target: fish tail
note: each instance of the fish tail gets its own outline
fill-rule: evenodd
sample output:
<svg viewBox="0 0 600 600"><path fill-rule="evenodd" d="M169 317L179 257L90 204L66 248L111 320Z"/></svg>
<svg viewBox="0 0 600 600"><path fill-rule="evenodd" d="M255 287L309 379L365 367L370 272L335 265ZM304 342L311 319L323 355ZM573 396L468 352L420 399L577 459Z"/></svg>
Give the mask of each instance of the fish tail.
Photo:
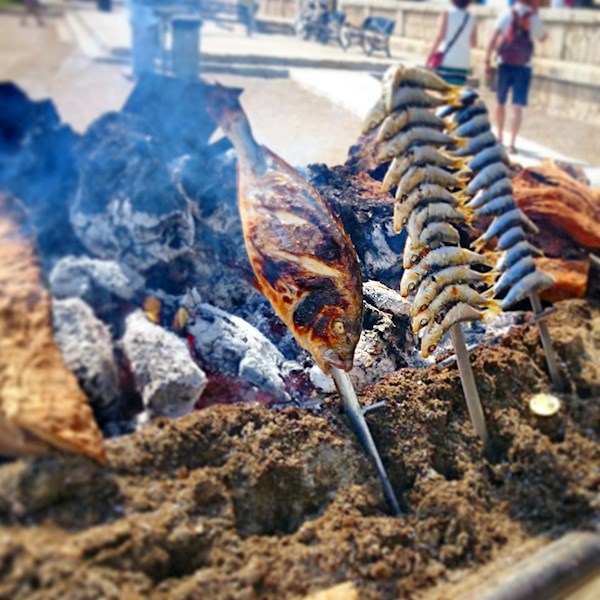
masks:
<svg viewBox="0 0 600 600"><path fill-rule="evenodd" d="M453 141L457 148L462 149L467 149L470 141L470 138L453 137Z"/></svg>
<svg viewBox="0 0 600 600"><path fill-rule="evenodd" d="M488 252L481 255L482 259L480 264L493 268L496 266L498 260L502 253L497 251L492 252Z"/></svg>
<svg viewBox="0 0 600 600"><path fill-rule="evenodd" d="M447 130L451 135L459 125L459 123L454 121L445 121L445 126Z"/></svg>
<svg viewBox="0 0 600 600"><path fill-rule="evenodd" d="M453 161L452 166L460 170L460 173L464 172L466 174L471 174L473 170L468 167L468 163L470 162L470 157L462 157L452 156Z"/></svg>
<svg viewBox="0 0 600 600"><path fill-rule="evenodd" d="M486 308L483 312L482 318L485 323L489 323L496 317L503 312L500 301L493 299L491 299L486 302Z"/></svg>
<svg viewBox="0 0 600 600"><path fill-rule="evenodd" d="M485 298L486 300L490 300L494 298L495 294L495 291L493 287L491 287L483 292L482 292L481 296Z"/></svg>

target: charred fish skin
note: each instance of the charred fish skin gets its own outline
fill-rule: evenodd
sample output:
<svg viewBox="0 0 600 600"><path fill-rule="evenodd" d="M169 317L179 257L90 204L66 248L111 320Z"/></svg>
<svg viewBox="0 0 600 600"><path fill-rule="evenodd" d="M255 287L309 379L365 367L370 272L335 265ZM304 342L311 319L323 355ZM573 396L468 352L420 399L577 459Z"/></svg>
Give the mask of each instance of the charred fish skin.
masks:
<svg viewBox="0 0 600 600"><path fill-rule="evenodd" d="M351 367L355 348L362 329L363 305L361 276L356 252L341 223L315 189L284 161L254 140L247 118L237 98L224 88L220 88L215 98L209 98L209 110L233 143L238 156L238 185L239 207L247 252L261 292L267 297L277 314L293 333L299 345L311 353L319 367L328 375L331 365L348 371Z"/></svg>
<svg viewBox="0 0 600 600"><path fill-rule="evenodd" d="M494 271L501 272L508 270L522 258L526 256L543 256L542 252L537 248L527 241L521 241L512 247L506 252L502 256L496 265Z"/></svg>
<svg viewBox="0 0 600 600"><path fill-rule="evenodd" d="M548 288L554 284L554 279L547 274L541 271L535 270L524 277L517 283L513 286L501 303L502 309L505 310L522 300L530 294Z"/></svg>
<svg viewBox="0 0 600 600"><path fill-rule="evenodd" d="M534 260L530 255L526 255L504 272L491 290L495 297L504 293L527 274L535 270L536 266Z"/></svg>

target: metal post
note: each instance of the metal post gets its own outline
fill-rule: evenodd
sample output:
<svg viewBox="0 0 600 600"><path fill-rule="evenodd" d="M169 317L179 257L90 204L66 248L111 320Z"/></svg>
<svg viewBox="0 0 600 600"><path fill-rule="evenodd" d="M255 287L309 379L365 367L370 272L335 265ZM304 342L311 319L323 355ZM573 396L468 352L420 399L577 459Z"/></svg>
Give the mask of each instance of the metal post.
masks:
<svg viewBox="0 0 600 600"><path fill-rule="evenodd" d="M455 323L451 328L451 336L456 356L462 386L466 401L469 414L474 427L485 447L488 446L489 439L484 415L469 358L463 334L461 323Z"/></svg>
<svg viewBox="0 0 600 600"><path fill-rule="evenodd" d="M556 356L546 321L540 318L537 323L539 328L541 341L545 354L549 372L552 383L555 390L560 393L565 391L564 384L559 371ZM535 314L538 315L543 311L541 301L536 291L529 295L531 304Z"/></svg>
<svg viewBox="0 0 600 600"><path fill-rule="evenodd" d="M380 479L385 497L394 515L400 515L401 512L399 504L372 436L360 405L357 398L353 385L347 373L335 367L331 367L331 374L344 406L344 409L352 425L362 444L363 448L373 461Z"/></svg>

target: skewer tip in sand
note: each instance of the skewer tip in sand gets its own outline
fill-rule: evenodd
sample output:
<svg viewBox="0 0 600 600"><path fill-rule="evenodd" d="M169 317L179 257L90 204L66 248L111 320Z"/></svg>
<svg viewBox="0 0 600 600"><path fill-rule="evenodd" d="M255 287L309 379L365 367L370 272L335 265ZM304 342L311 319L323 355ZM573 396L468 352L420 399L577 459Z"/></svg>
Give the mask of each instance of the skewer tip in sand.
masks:
<svg viewBox="0 0 600 600"><path fill-rule="evenodd" d="M462 386L466 401L469 414L475 430L482 441L484 448L488 448L489 438L483 411L470 362L463 334L461 323L455 323L451 328L451 336L455 352Z"/></svg>
<svg viewBox="0 0 600 600"><path fill-rule="evenodd" d="M400 515L402 511L378 451L358 400L353 385L347 372L332 366L331 369L331 375L344 405L344 409L354 429L360 440L364 450L374 462L383 490L384 495L394 516Z"/></svg>
<svg viewBox="0 0 600 600"><path fill-rule="evenodd" d="M561 393L565 391L565 386L559 371L557 360L547 324L545 320L539 319L537 323L540 333L540 337L542 345L546 358L549 374L555 391ZM543 312L541 301L537 292L534 292L529 295L531 305L535 314L538 315Z"/></svg>

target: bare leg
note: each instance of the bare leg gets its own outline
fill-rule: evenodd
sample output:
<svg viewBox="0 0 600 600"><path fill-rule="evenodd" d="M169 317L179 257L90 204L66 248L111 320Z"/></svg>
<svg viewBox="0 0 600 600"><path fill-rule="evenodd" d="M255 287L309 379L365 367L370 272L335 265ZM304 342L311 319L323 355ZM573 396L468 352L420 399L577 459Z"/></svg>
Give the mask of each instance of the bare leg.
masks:
<svg viewBox="0 0 600 600"><path fill-rule="evenodd" d="M503 134L505 119L505 104L497 104L496 111L496 117L497 137L499 142L502 143L503 141Z"/></svg>
<svg viewBox="0 0 600 600"><path fill-rule="evenodd" d="M511 140L510 144L511 148L516 148L516 138L521 126L522 121L523 107L517 104L513 104L513 109L511 127Z"/></svg>

